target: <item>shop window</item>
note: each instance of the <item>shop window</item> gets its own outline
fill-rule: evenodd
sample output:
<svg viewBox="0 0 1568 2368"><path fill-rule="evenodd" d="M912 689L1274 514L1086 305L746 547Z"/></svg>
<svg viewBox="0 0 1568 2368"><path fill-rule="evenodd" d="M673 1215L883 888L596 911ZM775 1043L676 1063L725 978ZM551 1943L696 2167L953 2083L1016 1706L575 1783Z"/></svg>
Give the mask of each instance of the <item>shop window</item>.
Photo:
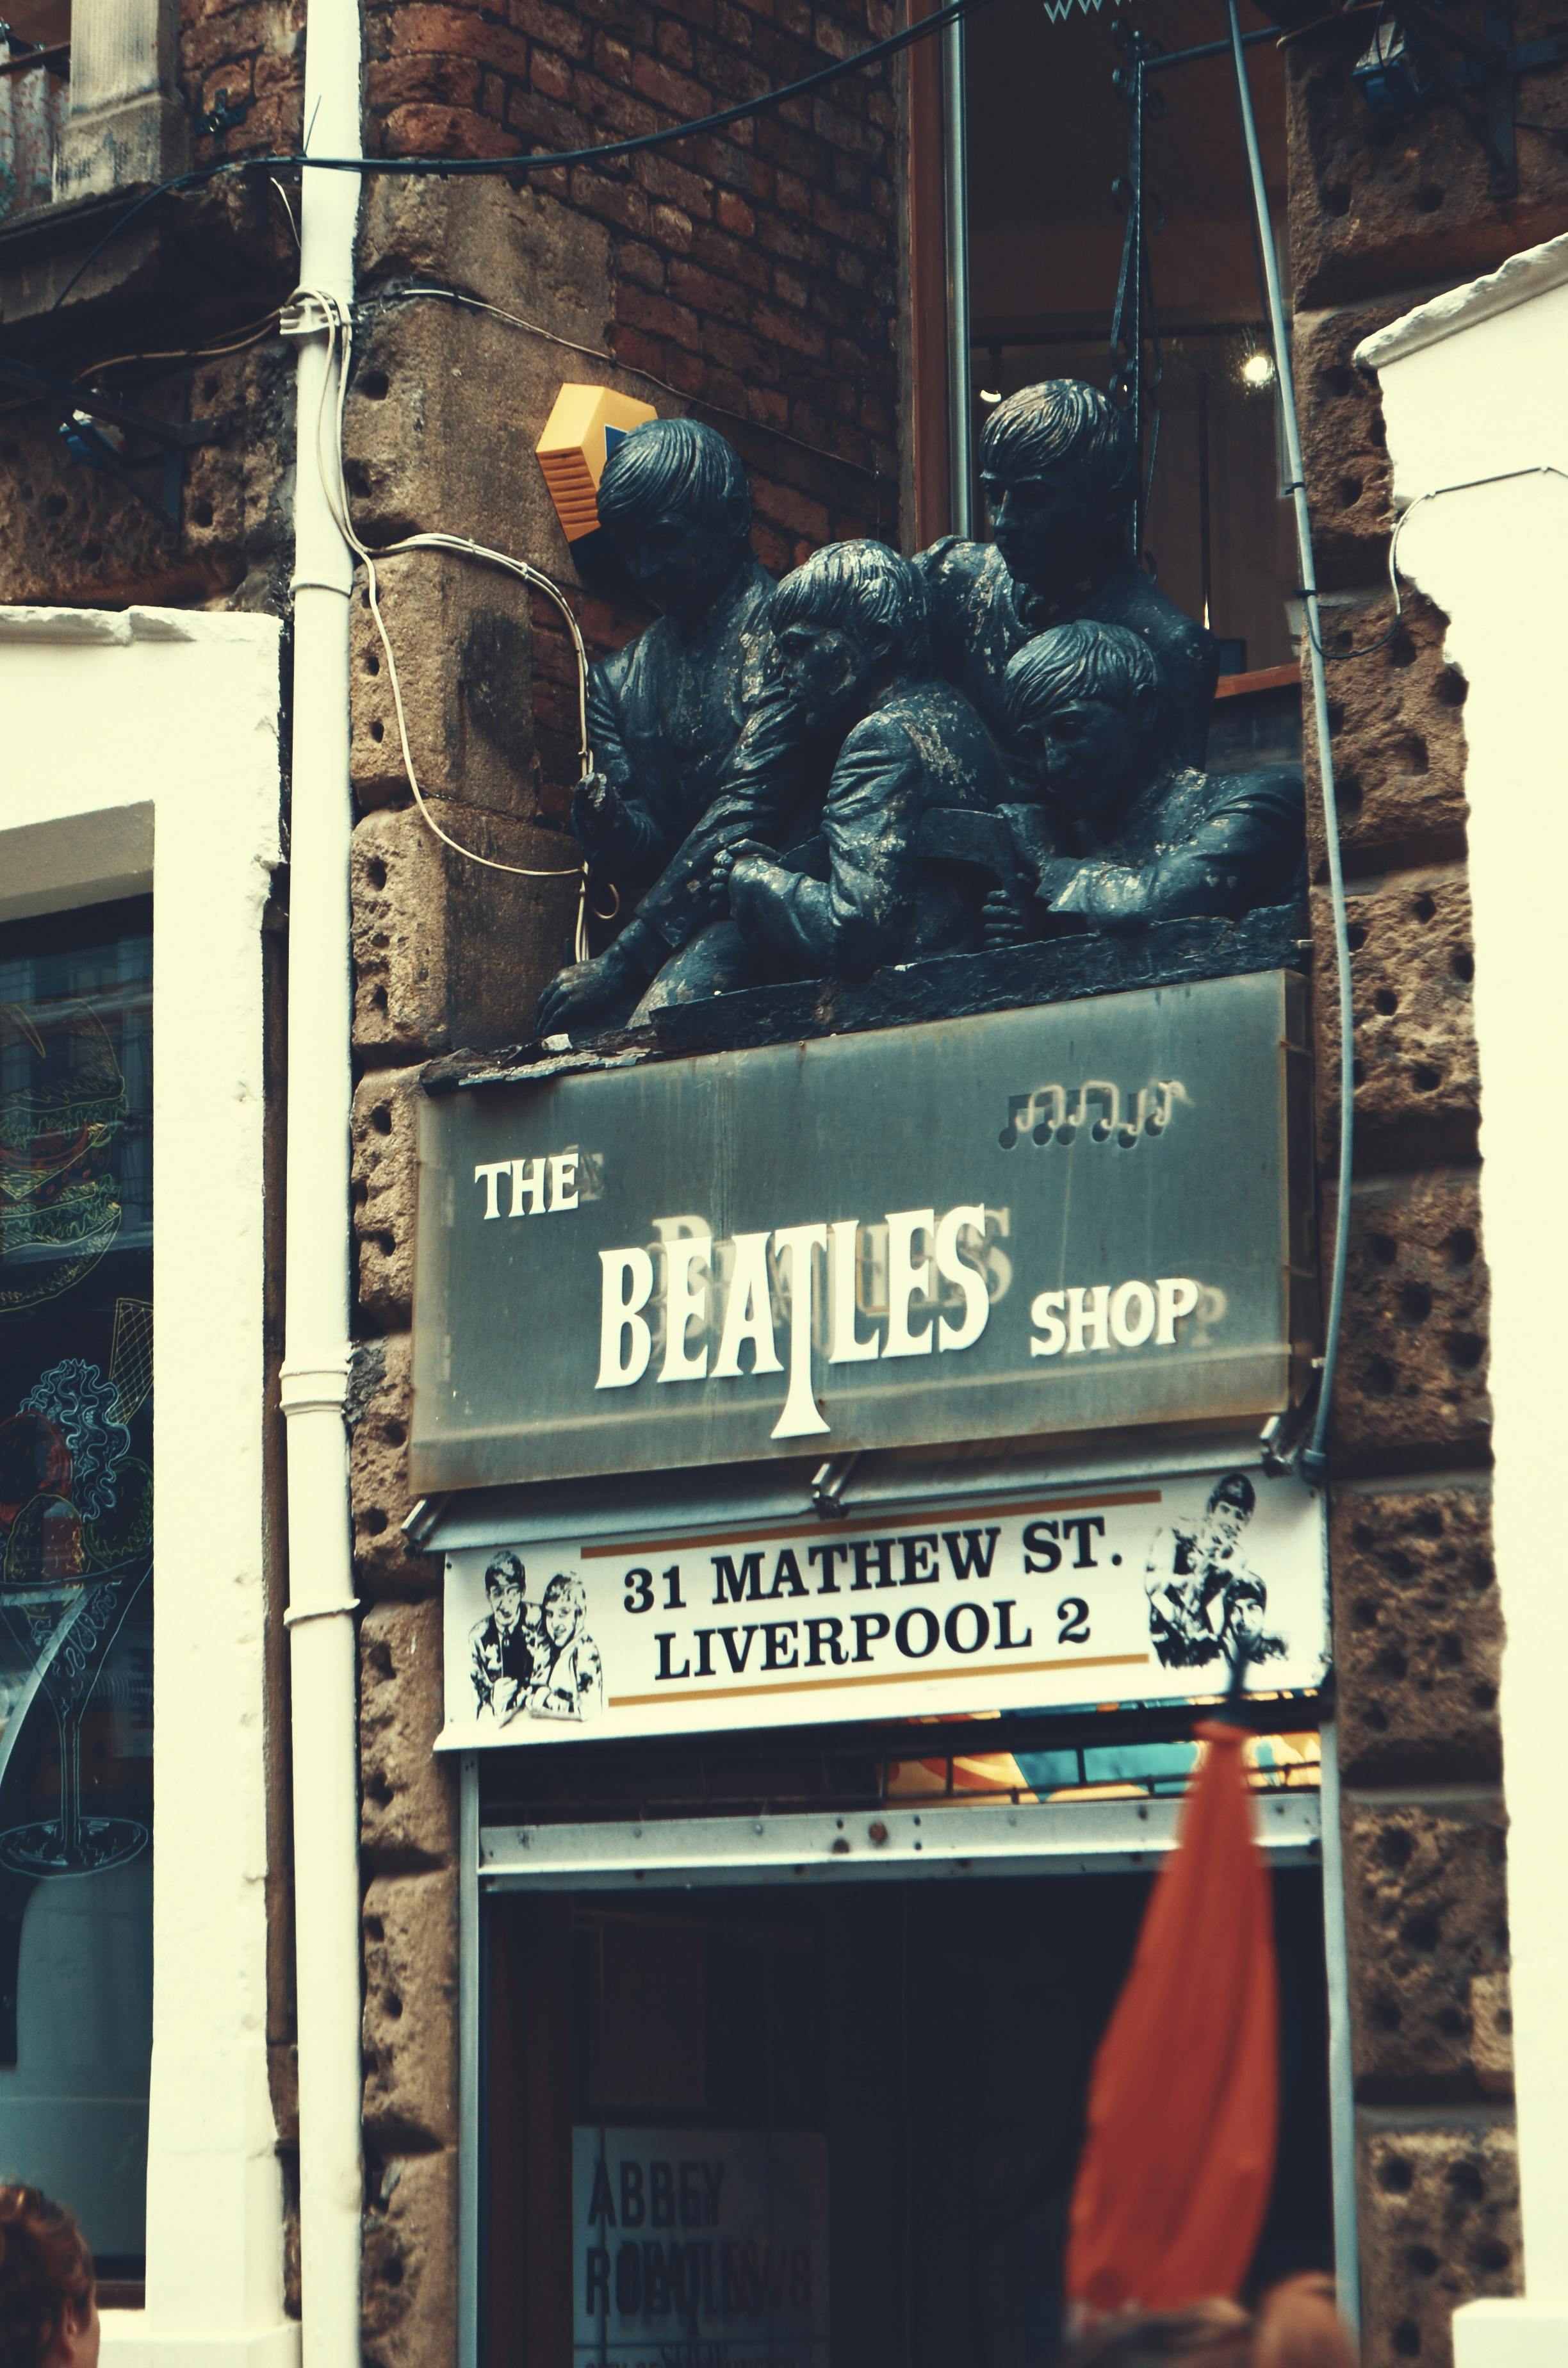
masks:
<svg viewBox="0 0 1568 2368"><path fill-rule="evenodd" d="M65 2200L81 2218L113 2300L131 2301L142 2272L152 1994L153 1700L151 900L138 899L0 928L0 2165Z"/></svg>
<svg viewBox="0 0 1568 2368"><path fill-rule="evenodd" d="M1003 2368L1053 2368L1061 2354L1063 2248L1091 2062L1131 1959L1149 1894L1146 1875L1087 1873L1057 1879L773 1884L639 1897L628 1892L501 1896L491 1904L488 1947L486 2368L624 2368L646 2361L903 2363L927 2368L974 2359ZM1321 1885L1315 1870L1277 1874L1273 1892L1281 1991L1282 2147L1254 2272L1260 2284L1332 2259ZM673 1977L684 1991L678 2014L664 2004Z"/></svg>
<svg viewBox="0 0 1568 2368"><path fill-rule="evenodd" d="M1280 449L1277 392L1259 287L1253 218L1230 54L1226 51L1147 74L1142 164L1154 321L1144 320L1140 427L1148 495L1138 531L1144 564L1176 605L1207 624L1221 643L1221 689L1210 759L1221 769L1287 760L1300 754L1298 575ZM968 389L975 451L989 408L1015 389L1051 376L1078 377L1110 392L1126 359L1109 343L1123 267L1130 130L1125 40L1136 33L1166 56L1216 43L1224 23L1206 0L1141 0L1113 12L1004 0L971 19L965 33L968 264ZM1249 44L1248 61L1278 242L1282 240L1286 179L1283 63L1272 38ZM1267 34L1267 21L1243 0L1244 30ZM978 480L971 490L976 532L985 531Z"/></svg>

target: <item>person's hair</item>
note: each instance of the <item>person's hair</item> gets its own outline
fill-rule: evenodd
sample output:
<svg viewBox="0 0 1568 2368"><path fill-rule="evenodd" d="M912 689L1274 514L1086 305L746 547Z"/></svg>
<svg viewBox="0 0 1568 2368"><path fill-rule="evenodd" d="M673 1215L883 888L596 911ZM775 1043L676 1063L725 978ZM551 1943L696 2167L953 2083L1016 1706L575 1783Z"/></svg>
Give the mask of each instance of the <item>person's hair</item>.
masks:
<svg viewBox="0 0 1568 2368"><path fill-rule="evenodd" d="M633 533L662 509L690 507L708 521L716 536L741 544L750 536L751 499L746 472L735 450L719 431L705 424L682 417L643 422L617 441L607 459L597 490L597 512L601 526Z"/></svg>
<svg viewBox="0 0 1568 2368"><path fill-rule="evenodd" d="M579 1623L585 1620L586 1612L585 1593L581 1579L574 1574L558 1573L550 1579L543 1592L541 1609L547 1612L552 1601L563 1598L568 1601Z"/></svg>
<svg viewBox="0 0 1568 2368"><path fill-rule="evenodd" d="M1319 2273L1292 2277L1266 2294L1255 2316L1232 2300L1212 2297L1164 2312L1124 2311L1096 2319L1068 2345L1062 2368L1356 2368L1356 2353L1335 2304L1332 2282Z"/></svg>
<svg viewBox="0 0 1568 2368"><path fill-rule="evenodd" d="M921 583L909 563L885 544L868 539L828 544L816 552L778 584L768 600L767 621L776 633L800 624L834 627L862 642L869 631L887 634L890 657L903 668L915 668L925 662L927 641L926 606Z"/></svg>
<svg viewBox="0 0 1568 2368"><path fill-rule="evenodd" d="M1075 379L1054 379L1026 387L1006 397L988 415L981 437L981 469L1001 474L1026 474L1051 469L1109 511L1131 496L1136 479L1138 454L1128 419L1100 390Z"/></svg>
<svg viewBox="0 0 1568 2368"><path fill-rule="evenodd" d="M95 2274L91 2252L74 2215L32 2186L17 2182L0 2183L0 2368L38 2368L59 2335L67 2305L85 2312L93 2292Z"/></svg>
<svg viewBox="0 0 1568 2368"><path fill-rule="evenodd" d="M526 1568L520 1556L513 1550L506 1550L494 1556L487 1565L484 1574L484 1583L487 1592L494 1582L510 1583L521 1588L526 1587Z"/></svg>
<svg viewBox="0 0 1568 2368"><path fill-rule="evenodd" d="M1162 2312L1119 2311L1096 2320L1069 2345L1062 2368L1246 2368L1254 2324L1250 2314L1232 2300L1214 2298Z"/></svg>
<svg viewBox="0 0 1568 2368"><path fill-rule="evenodd" d="M1051 629L1025 644L1009 662L1004 678L1004 710L1012 730L1038 716L1039 712L1075 698L1094 698L1130 711L1141 710L1145 728L1153 722L1160 701L1161 679L1157 663L1144 637L1128 628L1080 619Z"/></svg>
<svg viewBox="0 0 1568 2368"><path fill-rule="evenodd" d="M1221 1504L1231 1504L1247 1517L1255 1510L1256 1498L1254 1484L1245 1474L1237 1472L1227 1474L1215 1484L1208 1501L1208 1510L1211 1512Z"/></svg>
<svg viewBox="0 0 1568 2368"><path fill-rule="evenodd" d="M1321 2272L1292 2276L1265 2295L1257 2314L1251 2368L1357 2368L1354 2347L1336 2305L1333 2282Z"/></svg>

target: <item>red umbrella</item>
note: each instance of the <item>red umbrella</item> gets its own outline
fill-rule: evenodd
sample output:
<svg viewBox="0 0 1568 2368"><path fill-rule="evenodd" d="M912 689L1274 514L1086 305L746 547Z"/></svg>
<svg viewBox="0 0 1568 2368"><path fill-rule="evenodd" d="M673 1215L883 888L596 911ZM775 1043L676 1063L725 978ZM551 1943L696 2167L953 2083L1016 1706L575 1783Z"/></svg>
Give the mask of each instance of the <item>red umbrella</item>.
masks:
<svg viewBox="0 0 1568 2368"><path fill-rule="evenodd" d="M1089 2091L1086 2140L1074 2195L1066 2274L1068 2303L1089 2312L1173 2309L1199 2298L1237 2294L1257 2241L1273 2179L1278 2122L1278 1992L1269 1878L1254 1834L1241 1727L1213 1722L1196 1730L1208 1748L1186 1804L1177 1845L1152 1893L1132 1965L1095 2061Z"/></svg>

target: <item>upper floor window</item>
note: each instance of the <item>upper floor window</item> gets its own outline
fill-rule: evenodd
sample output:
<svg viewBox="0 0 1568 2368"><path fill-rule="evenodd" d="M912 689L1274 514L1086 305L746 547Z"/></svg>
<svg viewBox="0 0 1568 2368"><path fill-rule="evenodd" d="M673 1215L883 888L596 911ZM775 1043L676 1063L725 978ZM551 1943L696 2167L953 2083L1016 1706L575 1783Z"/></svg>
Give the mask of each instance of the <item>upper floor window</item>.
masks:
<svg viewBox="0 0 1568 2368"><path fill-rule="evenodd" d="M1142 453L1138 538L1142 565L1176 606L1206 625L1220 643L1221 687L1209 760L1219 767L1290 760L1300 753L1299 661L1302 623L1274 370L1258 279L1252 208L1230 55L1216 37L1224 25L1204 0L1167 0L1100 13L1097 0L1001 0L965 27L966 204L969 313L956 381L966 387L976 453L986 416L1000 398L1039 380L1075 377L1133 404L1128 375L1140 309L1128 246L1130 184L1137 161L1142 172L1145 301L1135 417ZM1246 0L1241 9L1277 246L1282 245L1286 180L1284 65L1271 22ZM1127 41L1136 35L1150 44L1142 117L1134 143ZM976 532L986 531L977 469L971 491ZM1122 343L1111 349L1120 290Z"/></svg>

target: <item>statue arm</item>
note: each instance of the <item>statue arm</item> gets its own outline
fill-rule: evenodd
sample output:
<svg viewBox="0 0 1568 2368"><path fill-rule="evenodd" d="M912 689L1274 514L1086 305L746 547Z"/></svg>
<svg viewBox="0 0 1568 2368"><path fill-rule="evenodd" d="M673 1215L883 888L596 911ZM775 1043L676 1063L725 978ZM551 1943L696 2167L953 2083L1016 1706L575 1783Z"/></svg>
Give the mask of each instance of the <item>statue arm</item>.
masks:
<svg viewBox="0 0 1568 2368"><path fill-rule="evenodd" d="M589 668L587 697L588 740L594 768L577 786L573 800L573 826L587 855L608 867L632 862L646 868L663 850L664 834L639 783L636 766L626 741L619 699L604 666L596 665Z"/></svg>
<svg viewBox="0 0 1568 2368"><path fill-rule="evenodd" d="M830 878L825 882L755 861L742 864L732 882L732 901L743 928L762 936L818 970L837 974L864 973L897 952L915 888L915 825L924 803L925 775L916 752L903 729L873 716L849 735L835 765L822 821L830 856Z"/></svg>
<svg viewBox="0 0 1568 2368"><path fill-rule="evenodd" d="M1080 914L1100 928L1136 927L1160 920L1193 917L1239 918L1255 908L1289 898L1301 859L1303 827L1299 786L1293 803L1289 791L1251 792L1238 787L1237 794L1201 822L1187 839L1142 868L1092 861L1076 867L1070 881L1052 897L1051 911Z"/></svg>
<svg viewBox="0 0 1568 2368"><path fill-rule="evenodd" d="M801 738L801 723L779 686L763 690L747 713L714 798L639 905L636 927L646 929L649 951L658 948L658 961L681 949L722 904L711 874L714 859L723 848L752 839L772 846L790 842L785 826Z"/></svg>

